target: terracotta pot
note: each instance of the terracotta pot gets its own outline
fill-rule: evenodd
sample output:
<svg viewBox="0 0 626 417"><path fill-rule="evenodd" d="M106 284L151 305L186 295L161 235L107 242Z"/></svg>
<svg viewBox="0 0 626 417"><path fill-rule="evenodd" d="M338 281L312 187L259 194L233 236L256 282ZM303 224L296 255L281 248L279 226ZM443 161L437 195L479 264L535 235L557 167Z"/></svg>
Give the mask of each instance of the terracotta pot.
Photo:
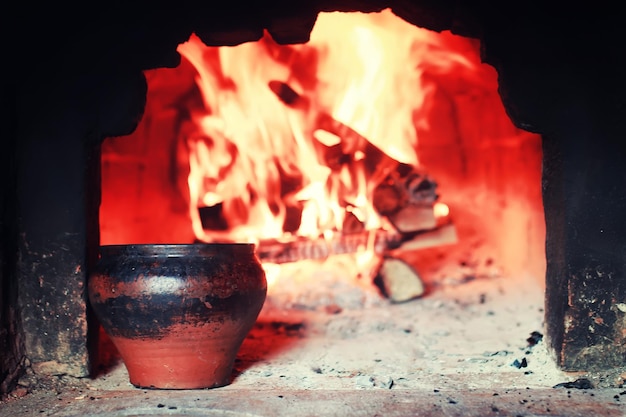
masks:
<svg viewBox="0 0 626 417"><path fill-rule="evenodd" d="M236 355L244 339L254 324L265 300L267 287L265 275L251 244L194 244L190 245L118 245L101 247L99 262L90 276L88 289L90 301L96 316L118 350L128 370L130 381L135 387L173 389L211 388L229 384Z"/></svg>

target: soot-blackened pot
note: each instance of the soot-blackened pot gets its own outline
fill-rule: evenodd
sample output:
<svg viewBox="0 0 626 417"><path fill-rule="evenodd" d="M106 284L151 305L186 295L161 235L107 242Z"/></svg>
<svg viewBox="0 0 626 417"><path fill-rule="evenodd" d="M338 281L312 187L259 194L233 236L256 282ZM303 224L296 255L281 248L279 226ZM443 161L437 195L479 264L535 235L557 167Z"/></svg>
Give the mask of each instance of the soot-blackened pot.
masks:
<svg viewBox="0 0 626 417"><path fill-rule="evenodd" d="M171 389L213 388L229 384L235 359L243 341L256 321L266 297L267 285L264 272L251 244L192 244L188 245L114 245L101 247L99 263L90 275L88 289L90 301L96 316L118 350L128 370L130 382L137 387Z"/></svg>

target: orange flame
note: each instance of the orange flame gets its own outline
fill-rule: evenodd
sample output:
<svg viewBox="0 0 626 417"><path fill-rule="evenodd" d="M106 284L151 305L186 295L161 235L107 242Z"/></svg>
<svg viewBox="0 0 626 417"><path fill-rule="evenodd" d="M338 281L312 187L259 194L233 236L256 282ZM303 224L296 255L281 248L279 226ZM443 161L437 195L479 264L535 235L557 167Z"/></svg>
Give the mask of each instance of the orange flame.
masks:
<svg viewBox="0 0 626 417"><path fill-rule="evenodd" d="M187 137L190 171L188 182L190 194L190 213L196 238L204 242L224 240L256 242L261 239L280 238L290 234L308 237L329 236L344 229L348 216L357 219L367 231L382 228L383 224L371 201L372 190L400 163L418 166L416 126L427 126L419 112L427 105L431 88L422 76L427 68L445 69L458 64L470 68L475 65L461 54L448 51L434 32L418 28L398 18L389 9L379 13L320 13L309 42L302 45L279 46L266 34L261 40L232 47L206 47L196 35L179 47L179 53L197 69L196 81L204 105L189 111L196 131ZM221 206L221 213L228 227L221 231L204 229L199 208ZM294 211L300 213L299 223L286 228Z"/></svg>

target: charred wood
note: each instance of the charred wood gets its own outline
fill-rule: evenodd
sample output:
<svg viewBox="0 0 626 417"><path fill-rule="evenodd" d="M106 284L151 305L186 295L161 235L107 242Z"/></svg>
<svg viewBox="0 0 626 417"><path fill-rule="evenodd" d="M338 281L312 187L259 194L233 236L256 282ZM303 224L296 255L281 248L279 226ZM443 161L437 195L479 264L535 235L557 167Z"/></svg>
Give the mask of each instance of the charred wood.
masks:
<svg viewBox="0 0 626 417"><path fill-rule="evenodd" d="M257 247L257 254L262 262L279 264L307 260L323 260L333 255L356 253L363 250L372 250L377 254L383 254L396 250L412 250L423 249L440 245L456 243L456 231L454 225L450 223L430 231L410 234L401 234L384 230L366 231L360 233L346 234L337 234L329 238L322 237L316 238L297 237L287 240L265 240L260 242Z"/></svg>

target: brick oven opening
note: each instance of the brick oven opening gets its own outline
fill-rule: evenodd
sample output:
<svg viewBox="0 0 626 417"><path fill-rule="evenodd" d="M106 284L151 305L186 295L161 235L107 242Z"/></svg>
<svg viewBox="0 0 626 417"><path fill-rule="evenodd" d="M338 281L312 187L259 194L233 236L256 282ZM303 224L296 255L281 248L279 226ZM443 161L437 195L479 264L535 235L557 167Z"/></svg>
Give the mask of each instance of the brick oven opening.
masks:
<svg viewBox="0 0 626 417"><path fill-rule="evenodd" d="M147 70L147 107L136 130L128 136L109 138L102 145L102 200L100 208L100 244L223 242L253 242L268 275L269 295L259 326L268 325L279 339L285 327L311 326L309 317L286 323L282 315L318 312L329 315L363 314L356 321L373 320L361 312L369 307L418 300L447 287L468 289L467 297L485 284L494 288L504 285L543 288L545 236L541 192L541 137L513 126L501 102L495 69L481 62L479 41L445 32L440 33L413 26L386 9L376 13L320 13L307 43L280 45L266 31L260 40L233 46L207 46L195 35L177 47L183 59L177 68ZM476 304L491 296L492 289L473 296ZM103 334L105 349L112 348Z"/></svg>
<svg viewBox="0 0 626 417"><path fill-rule="evenodd" d="M398 246L426 248L457 243L468 256L459 260L478 274L498 270L504 273L543 276L543 209L541 201L541 137L513 126L498 96L496 71L480 61L480 42L445 32L439 33L412 26L388 10L376 14L321 13L307 43L299 45L279 45L267 31L261 40L232 47L208 47L196 36L178 47L183 62L176 68L147 71L148 97L145 113L136 131L128 137L108 138L102 146L102 198L100 221L101 243L189 243L195 241L251 241L258 244L262 261L280 263L361 250L380 231L388 247ZM342 236L353 236L352 246L342 241ZM415 258L425 258L429 252L424 250ZM437 263L437 257L423 262Z"/></svg>
<svg viewBox="0 0 626 417"><path fill-rule="evenodd" d="M385 232L389 250L415 239L405 250L438 246L462 246L468 258L458 260L480 275L489 270L509 274L543 275L543 209L541 201L541 137L515 127L505 112L497 90L497 74L491 66L480 62L480 42L445 32L439 33L412 26L388 10L378 13L321 13L307 43L299 45L279 45L267 31L261 40L232 47L207 47L196 35L178 47L183 62L176 68L147 71L148 97L145 113L137 129L129 136L106 139L102 148L102 201L100 209L101 244L250 241L258 244L261 258L270 264L364 250L377 232ZM331 243L343 236L358 236L351 248ZM421 240L421 232L436 232ZM281 244L295 248L279 251ZM426 258L427 251L414 257Z"/></svg>

